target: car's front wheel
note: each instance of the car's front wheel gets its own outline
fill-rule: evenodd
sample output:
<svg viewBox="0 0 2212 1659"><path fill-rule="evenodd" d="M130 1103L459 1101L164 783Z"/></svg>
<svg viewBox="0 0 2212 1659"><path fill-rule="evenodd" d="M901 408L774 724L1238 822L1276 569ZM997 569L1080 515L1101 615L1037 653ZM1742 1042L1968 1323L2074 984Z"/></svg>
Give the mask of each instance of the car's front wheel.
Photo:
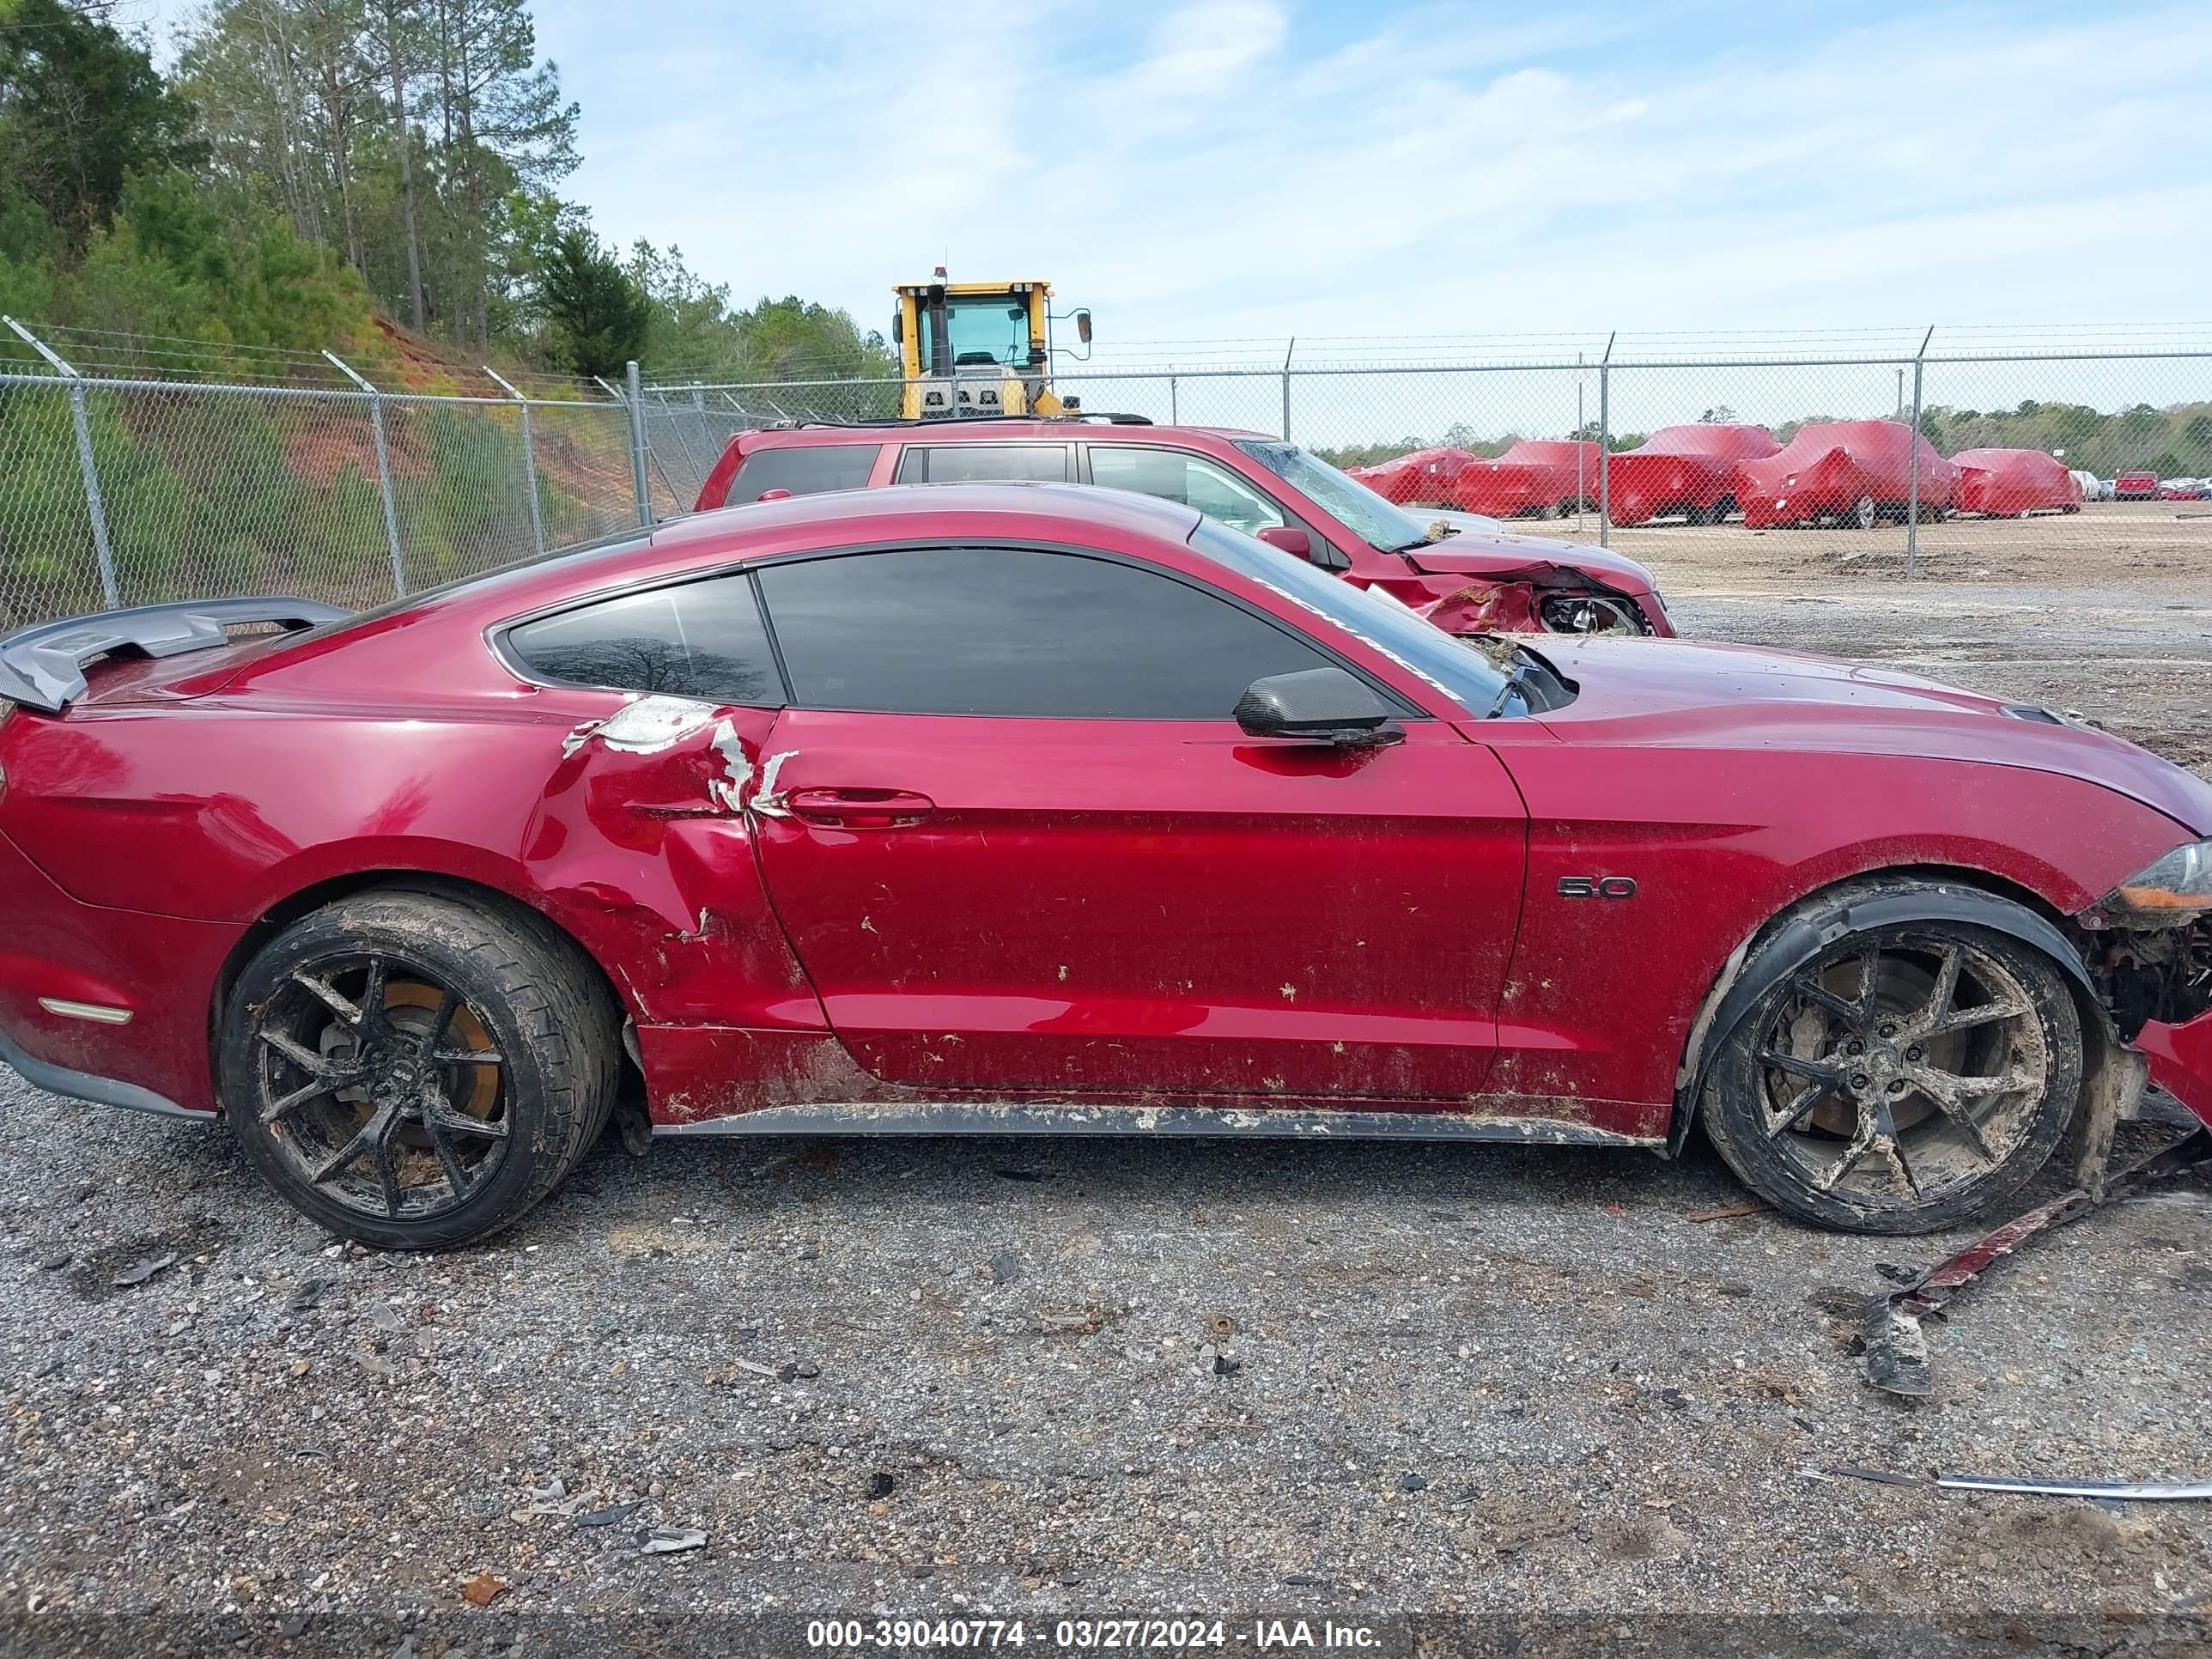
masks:
<svg viewBox="0 0 2212 1659"><path fill-rule="evenodd" d="M1954 1226L2015 1196L2047 1161L2063 1134L2081 1086L2083 1056L2079 1018L2065 979L2046 956L2008 935L1972 925L1933 921L1891 926L1844 936L1775 985L1723 1041L1709 1069L1699 1109L1711 1140L1746 1185L1781 1209L1825 1225L1867 1233L1914 1233Z"/></svg>
<svg viewBox="0 0 2212 1659"><path fill-rule="evenodd" d="M447 894L393 890L343 901L292 922L248 963L227 1002L220 1050L222 1097L228 1119L260 1173L294 1206L337 1234L386 1249L440 1249L473 1243L514 1222L562 1179L605 1126L617 1086L618 1019L611 995L578 950L534 918L510 917Z"/></svg>

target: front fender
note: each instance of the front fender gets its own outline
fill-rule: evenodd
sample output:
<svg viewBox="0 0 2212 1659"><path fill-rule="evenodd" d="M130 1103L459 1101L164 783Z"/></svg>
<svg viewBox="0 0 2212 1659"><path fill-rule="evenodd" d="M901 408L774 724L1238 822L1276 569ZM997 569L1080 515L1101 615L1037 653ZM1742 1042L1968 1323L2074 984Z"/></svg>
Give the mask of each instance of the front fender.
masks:
<svg viewBox="0 0 2212 1659"><path fill-rule="evenodd" d="M1904 887L1851 884L1811 896L1745 941L1713 985L1692 1028L1678 1074L1673 1121L1668 1140L1670 1153L1679 1152L1686 1139L1711 1058L1765 995L1842 937L1900 923L1940 920L1978 926L2020 940L2048 956L2074 981L2076 1001L2084 1013L2084 1036L2109 1048L2119 1042L2077 948L2054 923L2017 902L1960 880L1938 880ZM2094 1053L2084 1073L2100 1070Z"/></svg>

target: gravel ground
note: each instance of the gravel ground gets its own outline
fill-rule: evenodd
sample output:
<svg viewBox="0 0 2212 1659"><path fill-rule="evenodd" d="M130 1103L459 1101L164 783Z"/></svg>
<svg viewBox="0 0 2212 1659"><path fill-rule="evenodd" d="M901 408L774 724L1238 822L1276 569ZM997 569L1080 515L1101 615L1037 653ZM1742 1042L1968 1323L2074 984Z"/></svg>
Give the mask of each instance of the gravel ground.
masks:
<svg viewBox="0 0 2212 1659"><path fill-rule="evenodd" d="M1667 1629L1699 1652L1753 1629L1767 1651L1946 1650L1914 1609L2004 1616L2013 1651L2059 1651L2046 1613L2101 1620L2142 1642L2203 1634L2188 1612L2212 1603L2212 1508L1971 1495L1808 1473L1824 1467L2119 1476L2212 1474L2212 1347L2200 1333L2212 1278L2212 1188L2185 1182L2128 1201L2033 1249L1932 1330L1938 1392L1916 1406L1869 1390L1847 1348L1880 1263L1924 1264L1966 1237L1885 1242L1821 1234L1765 1212L1702 1218L1746 1197L1702 1147L1675 1166L1634 1152L1037 1139L660 1144L641 1160L604 1143L566 1188L495 1248L428 1260L343 1249L262 1191L223 1133L57 1102L0 1072L0 1630L6 1651L499 1652L730 1650L740 1631L793 1650L808 1615L1289 1612L1362 1619L1418 1609L1526 1619L1594 1614L1608 1642ZM1729 555L1729 535L1635 532L1689 632L1832 650L2082 709L2202 769L2212 750L2198 678L2212 652L2212 525L2201 565L2148 569L2140 549L2103 568L1989 538L1972 550L2003 577L1854 575L1845 536L1802 532L1785 556ZM1653 1621L1679 1612L1866 1616L1855 1648L1791 1625L1705 1629ZM696 1550L641 1553L653 1528L701 1532ZM1553 1652L1516 1621L1496 1644L1481 1651Z"/></svg>

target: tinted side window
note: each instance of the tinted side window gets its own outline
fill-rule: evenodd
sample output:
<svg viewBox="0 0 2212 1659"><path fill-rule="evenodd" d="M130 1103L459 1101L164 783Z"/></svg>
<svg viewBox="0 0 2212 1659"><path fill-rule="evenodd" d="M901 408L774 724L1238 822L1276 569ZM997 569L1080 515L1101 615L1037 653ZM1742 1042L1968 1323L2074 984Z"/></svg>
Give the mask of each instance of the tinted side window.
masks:
<svg viewBox="0 0 2212 1659"><path fill-rule="evenodd" d="M782 489L796 496L865 487L880 452L880 446L859 444L770 447L748 455L732 482L726 505L755 502L766 489Z"/></svg>
<svg viewBox="0 0 2212 1659"><path fill-rule="evenodd" d="M996 549L933 548L765 566L757 573L798 705L882 712L1048 717L1226 720L1253 679L1325 665L1331 660L1307 641L1211 592L1152 570L1083 556Z"/></svg>
<svg viewBox="0 0 2212 1659"><path fill-rule="evenodd" d="M783 692L750 584L741 574L605 600L514 628L505 636L508 649L525 666L548 679L598 687L678 696L728 703L781 703Z"/></svg>
<svg viewBox="0 0 2212 1659"><path fill-rule="evenodd" d="M902 483L983 481L1026 481L1063 482L1069 477L1066 445L963 444L931 447L908 445L902 456L896 481Z"/></svg>
<svg viewBox="0 0 2212 1659"><path fill-rule="evenodd" d="M1141 446L1093 444L1089 448L1091 481L1095 485L1134 490L1189 506L1212 519L1249 533L1285 524L1285 514L1254 487L1218 463L1187 452Z"/></svg>

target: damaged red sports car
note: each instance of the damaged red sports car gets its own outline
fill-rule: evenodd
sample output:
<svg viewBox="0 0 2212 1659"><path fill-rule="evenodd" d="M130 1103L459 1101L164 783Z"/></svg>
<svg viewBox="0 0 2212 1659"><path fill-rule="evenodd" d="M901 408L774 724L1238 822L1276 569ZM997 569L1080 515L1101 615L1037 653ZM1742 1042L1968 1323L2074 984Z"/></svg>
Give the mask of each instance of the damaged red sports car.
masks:
<svg viewBox="0 0 2212 1659"><path fill-rule="evenodd" d="M1639 563L1604 549L1506 532L1494 521L1455 525L1408 513L1316 454L1279 438L1236 429L1158 425L1132 416L810 425L738 433L702 484L696 511L810 493L908 483L1007 481L1080 483L1142 493L1183 504L1362 587L1381 588L1449 634L1466 635L1500 631L1674 633L1651 574Z"/></svg>
<svg viewBox="0 0 2212 1659"><path fill-rule="evenodd" d="M617 1109L642 1111L655 1133L1015 1131L1406 1137L1676 1150L1696 1121L1754 1192L1819 1224L1897 1233L1946 1226L2015 1195L2076 1124L2094 1151L2154 1079L2211 1120L2212 787L2147 752L2052 713L1814 659L1676 641L1449 638L1395 605L1177 504L1065 485L975 485L821 495L719 512L459 583L356 617L284 599L169 605L49 625L0 641L0 1058L53 1092L186 1117L221 1113L273 1187L325 1227L387 1247L448 1248L513 1223L562 1179Z"/></svg>

